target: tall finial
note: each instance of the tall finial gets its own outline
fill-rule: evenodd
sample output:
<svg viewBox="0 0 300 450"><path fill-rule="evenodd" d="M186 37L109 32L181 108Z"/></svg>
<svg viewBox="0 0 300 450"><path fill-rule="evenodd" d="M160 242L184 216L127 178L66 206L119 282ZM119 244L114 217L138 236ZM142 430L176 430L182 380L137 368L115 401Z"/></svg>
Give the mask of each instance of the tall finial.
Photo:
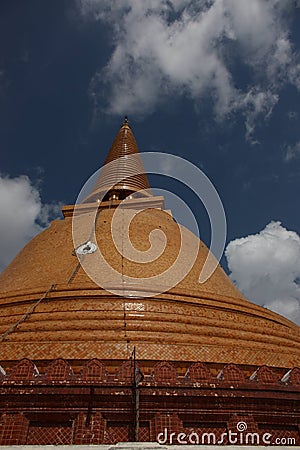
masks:
<svg viewBox="0 0 300 450"><path fill-rule="evenodd" d="M120 200L135 192L144 191L141 195L143 197L151 195L149 182L142 162L136 142L129 124L128 117L125 116L123 123L116 137L104 162L104 165L94 186L91 193L87 196L84 202L91 202L98 198L101 193L106 191L113 181L116 180L115 185L109 189L105 195L104 199L114 198ZM134 154L136 157L131 159L124 158ZM115 161L113 168L108 163Z"/></svg>

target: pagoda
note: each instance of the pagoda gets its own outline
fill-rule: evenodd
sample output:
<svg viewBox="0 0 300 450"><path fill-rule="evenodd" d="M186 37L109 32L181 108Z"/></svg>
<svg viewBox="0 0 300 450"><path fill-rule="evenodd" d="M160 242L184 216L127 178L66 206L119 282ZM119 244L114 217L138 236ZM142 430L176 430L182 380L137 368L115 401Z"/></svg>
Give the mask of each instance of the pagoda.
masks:
<svg viewBox="0 0 300 450"><path fill-rule="evenodd" d="M78 204L63 207L63 219L52 222L50 227L32 239L20 252L0 276L0 445L95 444L114 444L120 442L159 442L169 444L300 444L300 327L273 312L248 301L231 281L219 265L207 281L199 284L199 274L210 252L205 244L174 220L171 211L165 209L164 198L153 196L132 130L126 118L117 134L103 166L91 187ZM176 262L182 236L189 253L196 248L195 261L178 283L174 282L177 272L170 273L169 280L156 278ZM157 256L145 261L142 254L152 254ZM141 259L130 258L130 252L137 252ZM163 252L155 253L156 246L160 247L164 241ZM151 242L150 236L154 230L159 230ZM187 264L184 254L180 270Z"/></svg>

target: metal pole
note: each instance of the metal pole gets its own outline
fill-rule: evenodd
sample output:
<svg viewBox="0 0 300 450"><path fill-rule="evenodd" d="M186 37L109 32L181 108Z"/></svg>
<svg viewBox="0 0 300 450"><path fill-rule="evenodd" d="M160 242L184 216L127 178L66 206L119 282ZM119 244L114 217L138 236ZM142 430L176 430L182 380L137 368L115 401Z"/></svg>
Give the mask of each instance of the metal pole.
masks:
<svg viewBox="0 0 300 450"><path fill-rule="evenodd" d="M133 350L134 370L134 384L133 382L134 390L134 400L135 414L134 429L135 427L134 434L134 438L135 442L139 442L139 386L138 388L139 382L139 371L136 366L136 352L135 345Z"/></svg>

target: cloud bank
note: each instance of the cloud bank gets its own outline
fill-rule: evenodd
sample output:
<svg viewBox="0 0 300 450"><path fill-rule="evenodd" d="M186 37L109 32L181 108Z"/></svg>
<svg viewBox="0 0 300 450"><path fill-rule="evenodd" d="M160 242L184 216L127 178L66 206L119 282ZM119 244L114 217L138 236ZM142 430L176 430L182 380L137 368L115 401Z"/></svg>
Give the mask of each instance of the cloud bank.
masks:
<svg viewBox="0 0 300 450"><path fill-rule="evenodd" d="M0 176L0 208L1 212L0 219L0 271L2 271L24 245L34 236L48 226L51 219L58 218L60 211L60 205L42 204L38 190L32 184L27 176L20 176L15 178L11 178L7 176Z"/></svg>
<svg viewBox="0 0 300 450"><path fill-rule="evenodd" d="M300 324L300 237L296 232L288 230L282 226L280 222L271 222L260 233L235 240L229 243L225 252L231 274L231 278L248 299L260 305L268 308L282 315L299 324Z"/></svg>
<svg viewBox="0 0 300 450"><path fill-rule="evenodd" d="M112 114L134 113L144 115L153 112L160 103L169 98L184 96L193 100L197 108L204 99L210 99L217 119L222 119L232 113L238 113L244 117L247 138L251 140L257 119L267 119L278 101L281 87L288 82L300 90L300 69L299 56L294 51L289 32L290 21L297 3L293 0L284 1L278 0L165 0L161 1L149 0L77 0L81 15L89 20L97 20L109 25L112 31L111 40L113 46L111 55L106 66L100 69L91 82L90 91L96 106Z"/></svg>

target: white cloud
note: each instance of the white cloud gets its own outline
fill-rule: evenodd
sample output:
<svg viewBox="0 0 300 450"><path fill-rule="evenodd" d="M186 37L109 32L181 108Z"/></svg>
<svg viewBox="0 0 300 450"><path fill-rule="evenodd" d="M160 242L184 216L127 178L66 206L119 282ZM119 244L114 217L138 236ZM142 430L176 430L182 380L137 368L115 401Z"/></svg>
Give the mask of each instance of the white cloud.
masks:
<svg viewBox="0 0 300 450"><path fill-rule="evenodd" d="M287 114L289 119L292 120L294 120L298 118L298 112L296 111L289 111Z"/></svg>
<svg viewBox="0 0 300 450"><path fill-rule="evenodd" d="M231 241L228 245L225 253L227 258L229 268L231 272L231 277L238 287L245 295L250 300L258 304L266 307L282 315L299 324L300 323L300 237L296 232L288 230L282 226L280 222L271 222L260 233Z"/></svg>
<svg viewBox="0 0 300 450"><path fill-rule="evenodd" d="M245 95L241 95L237 100L237 105L236 109L241 110L245 118L246 138L253 143L257 143L257 141L253 140L253 135L258 117L263 117L266 121L270 116L274 107L279 99L278 95L269 90L263 91L256 88L251 88Z"/></svg>
<svg viewBox="0 0 300 450"><path fill-rule="evenodd" d="M288 162L294 159L298 156L300 155L300 141L299 141L294 145L290 145L285 148L285 161Z"/></svg>
<svg viewBox="0 0 300 450"><path fill-rule="evenodd" d="M91 93L97 105L112 114L123 114L129 111L141 114L148 114L156 108L157 104L170 96L184 95L194 100L197 105L210 94L217 118L222 118L231 112L242 112L245 116L245 122L248 138L253 132L257 116L268 115L278 100L278 94L283 83L291 83L300 89L300 67L289 36L289 20L296 5L293 1L283 2L276 0L164 0L160 2L153 0L77 0L82 15L87 18L104 22L110 25L113 31L113 50L107 65L95 75L91 84ZM248 67L251 79L247 87L242 89L239 85L239 74L234 72L232 68L236 60Z"/></svg>
<svg viewBox="0 0 300 450"><path fill-rule="evenodd" d="M15 178L11 178L7 176L0 176L0 208L1 212L0 219L0 271L4 269L5 267L29 240L49 224L50 219L59 217L59 205L42 204L38 190L32 184L27 176L20 176Z"/></svg>

